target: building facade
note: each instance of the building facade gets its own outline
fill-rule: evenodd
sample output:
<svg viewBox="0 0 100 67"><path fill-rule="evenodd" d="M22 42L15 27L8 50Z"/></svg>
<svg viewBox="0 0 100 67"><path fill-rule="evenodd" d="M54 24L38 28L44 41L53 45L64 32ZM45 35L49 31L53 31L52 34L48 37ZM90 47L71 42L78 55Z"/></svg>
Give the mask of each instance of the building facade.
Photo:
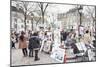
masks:
<svg viewBox="0 0 100 67"><path fill-rule="evenodd" d="M82 24L82 26L87 27L87 26L91 26L92 24L92 20L83 13L82 14L80 17L80 15L78 11L78 8L74 8L72 9L71 9L67 12L66 13L62 13L58 14L58 21L61 21L61 26L62 28L67 30L70 29L78 29L78 26L80 25L80 21ZM79 19L81 18L81 20Z"/></svg>

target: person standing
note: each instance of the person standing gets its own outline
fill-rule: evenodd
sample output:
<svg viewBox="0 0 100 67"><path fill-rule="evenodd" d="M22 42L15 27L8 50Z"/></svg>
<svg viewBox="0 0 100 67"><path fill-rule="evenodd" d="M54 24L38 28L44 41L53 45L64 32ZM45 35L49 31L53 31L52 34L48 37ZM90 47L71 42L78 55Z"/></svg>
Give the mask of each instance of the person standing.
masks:
<svg viewBox="0 0 100 67"><path fill-rule="evenodd" d="M84 26L81 25L79 28L79 36L83 37L84 33Z"/></svg>
<svg viewBox="0 0 100 67"><path fill-rule="evenodd" d="M33 39L32 38L33 34L34 33L32 33L29 39L29 43L28 47L29 51L29 57L33 57L33 47L34 49L33 45L33 41L32 43Z"/></svg>
<svg viewBox="0 0 100 67"><path fill-rule="evenodd" d="M40 37L39 39L38 34L39 33L35 32L34 33L29 40L29 44L28 48L30 49L29 56L32 52L33 55L33 50L35 50L35 59L34 60L36 61L41 59L38 57L38 53L40 46L41 48L40 43Z"/></svg>
<svg viewBox="0 0 100 67"><path fill-rule="evenodd" d="M63 29L61 32L61 42L66 40L66 38L67 36L65 31Z"/></svg>
<svg viewBox="0 0 100 67"><path fill-rule="evenodd" d="M11 47L14 48L15 48L16 38L14 34L15 33L12 33L11 38Z"/></svg>
<svg viewBox="0 0 100 67"><path fill-rule="evenodd" d="M19 48L23 50L22 51L25 58L27 55L27 40L25 36L24 37L25 34L22 30L21 35L19 38Z"/></svg>
<svg viewBox="0 0 100 67"><path fill-rule="evenodd" d="M91 42L91 37L89 32L88 29L84 35L84 42L87 47L90 47L90 45L92 41Z"/></svg>
<svg viewBox="0 0 100 67"><path fill-rule="evenodd" d="M19 33L18 32L14 32L14 34L16 38L14 39L16 39L16 43L18 43L18 39Z"/></svg>

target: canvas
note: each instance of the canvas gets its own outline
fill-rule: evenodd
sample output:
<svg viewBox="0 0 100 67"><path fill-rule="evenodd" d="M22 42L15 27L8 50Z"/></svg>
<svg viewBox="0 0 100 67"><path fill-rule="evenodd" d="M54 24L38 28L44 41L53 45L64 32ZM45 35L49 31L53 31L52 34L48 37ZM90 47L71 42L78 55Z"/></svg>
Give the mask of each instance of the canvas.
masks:
<svg viewBox="0 0 100 67"><path fill-rule="evenodd" d="M10 47L10 61L11 61L10 65L13 66L24 66L49 64L62 64L67 63L86 62L95 62L96 60L96 6L94 5L75 4L63 3L45 2L33 1L15 0L11 0L10 7L10 42L11 40Z"/></svg>

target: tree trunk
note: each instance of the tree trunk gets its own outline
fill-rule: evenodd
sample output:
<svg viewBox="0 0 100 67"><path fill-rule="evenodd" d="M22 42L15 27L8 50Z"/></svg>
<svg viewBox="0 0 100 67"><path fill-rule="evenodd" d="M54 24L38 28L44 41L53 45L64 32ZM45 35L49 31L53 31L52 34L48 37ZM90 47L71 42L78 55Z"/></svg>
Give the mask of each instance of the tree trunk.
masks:
<svg viewBox="0 0 100 67"><path fill-rule="evenodd" d="M17 26L18 22L17 24L17 18L16 20L16 30L17 32L18 24Z"/></svg>
<svg viewBox="0 0 100 67"><path fill-rule="evenodd" d="M44 13L42 11L42 22L44 25Z"/></svg>
<svg viewBox="0 0 100 67"><path fill-rule="evenodd" d="M24 29L26 32L27 27L26 29L26 15L25 13L24 24L25 25Z"/></svg>
<svg viewBox="0 0 100 67"><path fill-rule="evenodd" d="M32 26L31 27L33 32L33 19L32 17L31 24Z"/></svg>

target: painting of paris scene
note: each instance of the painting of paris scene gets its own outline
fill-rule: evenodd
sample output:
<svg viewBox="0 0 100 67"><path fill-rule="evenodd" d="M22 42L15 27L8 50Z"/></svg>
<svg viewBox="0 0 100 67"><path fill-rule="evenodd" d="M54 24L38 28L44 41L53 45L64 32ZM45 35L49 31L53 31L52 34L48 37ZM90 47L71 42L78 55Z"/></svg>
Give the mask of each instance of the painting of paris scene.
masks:
<svg viewBox="0 0 100 67"><path fill-rule="evenodd" d="M96 6L94 5L90 5L72 4L58 3L44 2L26 1L15 0L11 0L10 13L10 19L11 17L10 24L10 36L11 56L10 55L11 61L11 66L37 65L48 64L70 63L83 62L95 62L96 60Z"/></svg>

